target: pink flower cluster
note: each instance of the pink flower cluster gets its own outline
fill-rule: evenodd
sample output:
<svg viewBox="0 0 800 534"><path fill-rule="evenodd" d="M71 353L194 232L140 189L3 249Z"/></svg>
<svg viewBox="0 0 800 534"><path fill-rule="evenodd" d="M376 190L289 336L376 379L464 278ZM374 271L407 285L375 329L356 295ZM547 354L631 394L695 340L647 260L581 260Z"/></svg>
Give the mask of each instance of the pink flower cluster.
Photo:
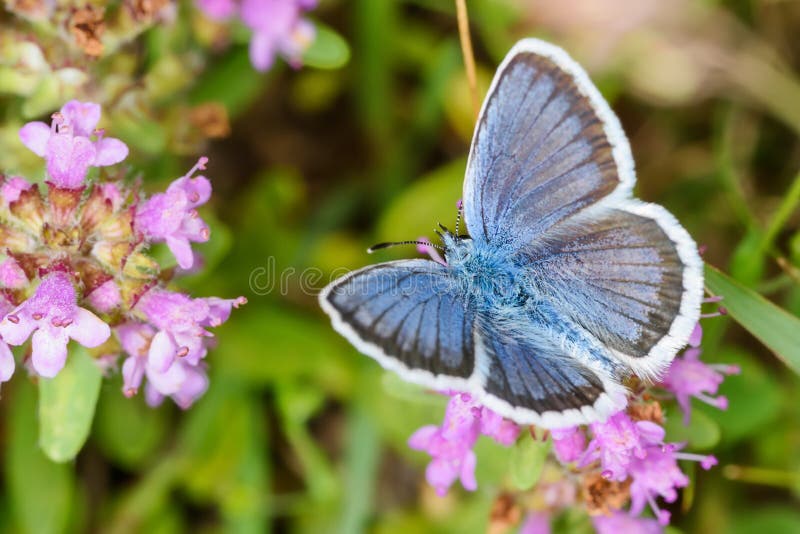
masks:
<svg viewBox="0 0 800 534"><path fill-rule="evenodd" d="M251 62L258 71L266 71L271 67L277 55L282 56L292 67L297 68L301 65L302 54L315 39L315 28L310 22L302 17L303 13L316 7L317 0L197 0L197 6L212 20L224 21L238 15L242 21L253 33L249 49Z"/></svg>
<svg viewBox="0 0 800 534"><path fill-rule="evenodd" d="M569 495L582 491L595 494L584 497L593 502L587 508L598 532L659 532L670 522L670 513L657 504L660 497L670 504L678 498L678 489L689 485L689 478L679 469L678 460L695 461L706 471L718 463L714 456L682 453L683 443L666 443L660 404L651 400L648 394L643 390L630 393L628 407L602 422L550 431L555 460L565 468L565 482L575 485L576 475L585 479ZM441 427L429 426L420 429L408 440L411 448L425 451L433 457L425 472L428 482L442 496L458 478L465 489L472 491L478 487L474 472L477 460L473 448L479 434L487 434L508 447L514 443L520 431L518 427L482 406L468 395L453 392ZM738 367L727 365L708 365L699 360L702 330L698 324L690 339L690 346L674 361L659 387L673 396L684 413L684 423L689 424L691 397L721 409L728 408L724 397L715 396L725 375L739 372ZM558 512L558 505L548 511L534 510L523 523L521 532L532 534L550 532L549 512ZM598 504L598 480L606 493L606 502ZM656 516L655 520L640 517L648 506ZM575 504L573 496L560 506ZM629 501L631 505L627 511L620 507Z"/></svg>
<svg viewBox="0 0 800 534"><path fill-rule="evenodd" d="M152 244L164 241L183 270L192 267L195 257L190 243L209 240L209 229L196 210L211 198L211 185L206 177L192 175L205 167L206 157L165 191L150 196L108 175L88 180L89 167L106 167L123 161L129 152L125 143L96 129L102 110L96 103L71 101L54 114L52 124L29 122L19 131L23 144L45 159L47 172L45 191L20 176L2 177L0 184L0 245L4 253L0 268L0 382L11 379L17 363L8 345L22 345L31 340L23 360L31 372L48 379L56 376L66 364L70 339L88 348L97 348L97 356L126 353L122 369L125 395L135 395L146 377L145 397L154 406L168 396L184 409L191 405L208 387L205 359L212 335L209 329L221 325L245 299L196 298L168 289L170 274L146 253Z"/></svg>
<svg viewBox="0 0 800 534"><path fill-rule="evenodd" d="M426 478L439 495L445 495L450 487L458 478L466 489L473 491L478 487L475 477L476 457L473 448L479 436L483 434L506 446L512 445L516 440L520 431L518 426L477 403L467 393L457 393L452 395L446 410L442 426L429 425L421 428L414 433L409 440L409 447L427 452L433 458L426 470Z"/></svg>

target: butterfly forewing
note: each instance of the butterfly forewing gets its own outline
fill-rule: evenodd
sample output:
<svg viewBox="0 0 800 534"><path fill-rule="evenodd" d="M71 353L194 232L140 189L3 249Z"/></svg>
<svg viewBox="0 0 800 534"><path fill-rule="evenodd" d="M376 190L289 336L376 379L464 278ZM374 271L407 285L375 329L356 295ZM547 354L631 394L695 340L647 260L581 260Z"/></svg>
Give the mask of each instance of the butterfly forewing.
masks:
<svg viewBox="0 0 800 534"><path fill-rule="evenodd" d="M627 188L634 180L630 150L616 118L584 73L561 49L536 40L524 40L514 47L498 70L477 125L469 160L464 188L465 219L472 238L490 241L512 241L526 243L540 237L555 225L611 194L622 185Z"/></svg>
<svg viewBox="0 0 800 534"><path fill-rule="evenodd" d="M457 288L446 268L432 261L419 259L384 263L362 269L339 279L327 287L321 296L322 307L333 317L334 327L358 348L388 368L399 372L404 378L431 387L455 387L470 378L475 368L473 338L474 312Z"/></svg>

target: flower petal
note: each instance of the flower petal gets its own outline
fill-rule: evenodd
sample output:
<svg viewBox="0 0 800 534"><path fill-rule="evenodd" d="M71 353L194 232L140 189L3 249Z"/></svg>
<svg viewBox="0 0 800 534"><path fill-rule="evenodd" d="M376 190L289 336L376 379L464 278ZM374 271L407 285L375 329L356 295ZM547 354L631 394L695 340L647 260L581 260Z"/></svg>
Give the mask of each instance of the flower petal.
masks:
<svg viewBox="0 0 800 534"><path fill-rule="evenodd" d="M123 394L127 397L131 397L136 394L141 384L144 374L145 368L144 363L144 359L139 357L131 356L125 360L122 367L123 387Z"/></svg>
<svg viewBox="0 0 800 534"><path fill-rule="evenodd" d="M149 384L153 386L158 392L164 395L171 395L179 391L181 387L187 378L187 375L183 365L177 362L172 365L164 372L157 372L149 365L145 368Z"/></svg>
<svg viewBox="0 0 800 534"><path fill-rule="evenodd" d="M172 366L175 358L176 348L169 336L165 331L159 331L152 339L148 355L148 368L157 373L164 373Z"/></svg>
<svg viewBox="0 0 800 534"><path fill-rule="evenodd" d="M26 341L37 326L37 322L28 317L26 313L23 313L21 308L18 308L7 315L0 323L0 337L7 343L13 345L20 345ZM9 320L10 315L17 318L16 323Z"/></svg>
<svg viewBox="0 0 800 534"><path fill-rule="evenodd" d="M95 157L95 149L92 142L86 137L73 137L68 134L58 134L51 136L47 143L45 154L47 161L47 170L51 181L58 187L69 189L78 188L82 185L88 169Z"/></svg>
<svg viewBox="0 0 800 534"><path fill-rule="evenodd" d="M111 333L110 328L107 324L94 314L88 310L83 308L77 308L73 321L66 329L69 336L82 345L89 348L96 347L107 341Z"/></svg>
<svg viewBox="0 0 800 534"><path fill-rule="evenodd" d="M55 377L65 364L67 356L67 344L68 338L63 328L54 328L52 329L40 329L35 332L32 337L32 362L34 370L40 375L47 378L51 378Z"/></svg>
<svg viewBox="0 0 800 534"><path fill-rule="evenodd" d="M151 383L147 383L145 387L145 399L148 405L154 407L159 406L163 401L164 395L159 392L155 389Z"/></svg>
<svg viewBox="0 0 800 534"><path fill-rule="evenodd" d="M432 425L428 425L420 428L412 434L408 441L409 447L416 450L427 450L435 434L439 431L439 427Z"/></svg>
<svg viewBox="0 0 800 534"><path fill-rule="evenodd" d="M50 126L40 121L26 123L19 131L19 136L23 144L32 151L39 156L44 157L45 155L47 143L52 133Z"/></svg>
<svg viewBox="0 0 800 534"><path fill-rule="evenodd" d="M66 121L72 129L73 135L88 137L92 135L100 119L101 113L101 105L91 102L81 102L77 100L71 100L65 104L61 109L61 113Z"/></svg>
<svg viewBox="0 0 800 534"><path fill-rule="evenodd" d="M98 166L104 166L116 164L124 160L127 156L129 152L127 145L120 140L115 138L102 138L94 143L96 153L93 165Z"/></svg>
<svg viewBox="0 0 800 534"><path fill-rule="evenodd" d="M165 240L168 247L176 259L180 267L184 269L188 269L191 268L194 262L194 257L189 240L185 238L181 238L172 236L167 236Z"/></svg>
<svg viewBox="0 0 800 534"><path fill-rule="evenodd" d="M268 70L274 62L275 56L277 52L274 39L271 35L260 32L256 32L252 36L250 41L249 50L250 59L253 66L256 70L263 72Z"/></svg>
<svg viewBox="0 0 800 534"><path fill-rule="evenodd" d="M0 382L7 382L12 376L15 369L15 362L13 354L9 348L5 343L0 342Z"/></svg>
<svg viewBox="0 0 800 534"><path fill-rule="evenodd" d="M204 394L208 387L208 379L205 373L197 367L191 367L185 366L185 370L187 375L185 380L178 391L172 395L174 402L182 409L188 409L198 398Z"/></svg>

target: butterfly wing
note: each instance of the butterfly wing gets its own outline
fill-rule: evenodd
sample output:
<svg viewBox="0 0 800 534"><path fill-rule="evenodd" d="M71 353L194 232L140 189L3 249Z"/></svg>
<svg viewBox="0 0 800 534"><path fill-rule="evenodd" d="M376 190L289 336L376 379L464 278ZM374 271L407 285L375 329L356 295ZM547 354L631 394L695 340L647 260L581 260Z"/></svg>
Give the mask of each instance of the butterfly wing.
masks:
<svg viewBox="0 0 800 534"><path fill-rule="evenodd" d="M560 229L557 239L551 240L547 247L527 256L526 260L540 293L549 296L561 313L584 328L609 348L614 357L639 376L656 380L666 368L676 352L685 344L698 319L702 291L702 264L691 238L666 210L659 206L636 201L628 201L623 208L615 208L593 213Z"/></svg>
<svg viewBox="0 0 800 534"><path fill-rule="evenodd" d="M665 209L630 198L636 175L629 145L618 120L581 67L561 49L533 38L518 42L499 68L482 109L471 149L464 189L465 221L473 238L510 249L523 264L531 263L531 278L557 302L561 302L562 311L610 348L614 356L630 370L643 377L656 378L687 340L699 316L702 293L702 264L692 238Z"/></svg>
<svg viewBox="0 0 800 534"><path fill-rule="evenodd" d="M521 424L532 424L548 428L559 428L601 420L625 407L625 390L614 377L615 364L604 346L561 313L551 303L541 300L531 307L527 315L499 321L493 316L479 317L476 339L477 357L481 367L486 369L482 385L483 391L481 402L500 414Z"/></svg>
<svg viewBox="0 0 800 534"><path fill-rule="evenodd" d="M475 313L445 267L433 261L419 259L389 262L367 267L344 276L331 283L320 294L321 307L331 316L334 328L362 352L377 360L382 366L399 374L405 379L431 388L469 390L474 386L469 382L475 370L473 335Z"/></svg>
<svg viewBox="0 0 800 534"><path fill-rule="evenodd" d="M321 306L331 316L334 327L361 351L409 381L439 390L457 390L471 393L500 414L522 424L529 423L553 428L600 420L624 406L624 390L610 377L613 364L606 357L606 352L565 318L556 318L557 310L543 302L534 307L536 314L502 320L473 306L468 295L445 267L427 260L404 260L379 264L350 273L327 286L320 295Z"/></svg>
<svg viewBox="0 0 800 534"><path fill-rule="evenodd" d="M464 188L464 206L465 218L471 237L485 241L529 243L560 222L610 195L627 196L635 181L631 151L618 120L581 67L559 48L535 39L524 39L514 46L498 69L485 101L477 124L469 157Z"/></svg>

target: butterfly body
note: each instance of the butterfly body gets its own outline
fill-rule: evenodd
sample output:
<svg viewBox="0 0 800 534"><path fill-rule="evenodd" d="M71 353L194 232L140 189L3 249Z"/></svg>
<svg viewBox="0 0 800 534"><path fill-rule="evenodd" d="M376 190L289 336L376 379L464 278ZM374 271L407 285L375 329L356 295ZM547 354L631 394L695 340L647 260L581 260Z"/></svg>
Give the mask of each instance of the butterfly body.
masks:
<svg viewBox="0 0 800 534"><path fill-rule="evenodd" d="M621 383L629 374L656 381L697 324L702 293L702 265L691 237L665 208L631 198L635 178L630 148L617 118L584 72L563 50L538 40L526 39L517 44L499 67L477 124L464 182L463 211L469 237L442 233L446 265L423 259L395 261L369 266L344 276L328 285L320 295L321 306L331 317L334 328L366 354L405 379L433 389L463 391L476 395L483 404L515 422L554 428L597 421L624 407L627 392Z"/></svg>

